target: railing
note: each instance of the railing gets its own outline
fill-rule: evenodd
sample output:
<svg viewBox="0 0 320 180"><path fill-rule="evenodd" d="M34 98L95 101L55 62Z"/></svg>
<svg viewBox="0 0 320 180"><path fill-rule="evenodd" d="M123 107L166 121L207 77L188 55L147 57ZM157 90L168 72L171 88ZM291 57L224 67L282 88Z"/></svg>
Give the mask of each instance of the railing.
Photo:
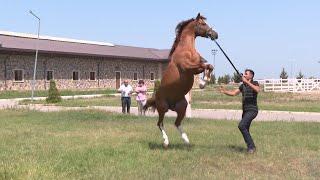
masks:
<svg viewBox="0 0 320 180"><path fill-rule="evenodd" d="M267 92L307 92L320 90L320 79L266 79L262 80L258 80L260 81L258 82L264 86L264 91Z"/></svg>

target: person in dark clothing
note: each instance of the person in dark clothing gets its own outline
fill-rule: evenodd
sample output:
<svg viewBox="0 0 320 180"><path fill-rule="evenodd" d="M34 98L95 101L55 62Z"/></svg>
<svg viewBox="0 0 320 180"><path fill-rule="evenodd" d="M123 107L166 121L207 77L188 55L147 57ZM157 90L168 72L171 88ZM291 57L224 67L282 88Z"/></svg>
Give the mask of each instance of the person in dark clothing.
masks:
<svg viewBox="0 0 320 180"><path fill-rule="evenodd" d="M248 150L247 148L248 153L253 153L256 151L256 147L252 138L249 131L252 120L258 115L258 113L257 96L260 90L260 89L259 85L257 81L253 81L254 73L254 71L250 69L246 69L244 74L242 77L242 83L237 90L227 90L222 87L220 88L220 92L227 95L231 96L235 96L241 93L242 93L242 110L243 108L242 118L238 126L239 130L240 130L247 145Z"/></svg>

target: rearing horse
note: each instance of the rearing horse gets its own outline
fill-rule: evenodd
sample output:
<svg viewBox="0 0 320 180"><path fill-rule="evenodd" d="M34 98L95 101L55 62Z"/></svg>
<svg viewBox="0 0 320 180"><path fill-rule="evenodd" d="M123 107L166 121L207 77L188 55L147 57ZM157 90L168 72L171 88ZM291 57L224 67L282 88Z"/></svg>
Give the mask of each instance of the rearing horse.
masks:
<svg viewBox="0 0 320 180"><path fill-rule="evenodd" d="M201 73L206 70L210 71L206 75L208 80L210 80L210 75L213 70L213 66L209 64L205 64L199 53L195 50L195 38L198 36L214 39L218 39L218 34L209 27L205 22L206 18L200 15L200 12L195 19L193 18L179 23L176 28L176 37L169 56L170 61L165 71L164 71L160 86L153 98L149 99L144 107L145 111L149 106L157 109L159 115L159 119L157 124L163 136L164 141L163 146L168 148L169 140L164 128L163 121L166 112L170 109L178 113L175 123L175 125L180 133L185 143L189 144L189 140L186 133L182 131L181 122L185 116L186 108L188 104L184 96L191 90L194 82L194 75Z"/></svg>

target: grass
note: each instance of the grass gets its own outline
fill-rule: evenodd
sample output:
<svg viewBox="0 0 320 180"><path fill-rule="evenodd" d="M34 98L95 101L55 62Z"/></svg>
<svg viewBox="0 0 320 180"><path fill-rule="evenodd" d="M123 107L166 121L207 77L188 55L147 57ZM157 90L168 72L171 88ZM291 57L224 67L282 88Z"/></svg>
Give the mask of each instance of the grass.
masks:
<svg viewBox="0 0 320 180"><path fill-rule="evenodd" d="M94 89L92 90L60 90L60 94L63 96L84 95L93 94L108 94L115 93L116 91L112 89ZM0 99L5 99L20 98L24 98L31 97L31 91L0 91ZM48 90L38 90L34 92L34 97L44 97L48 96Z"/></svg>
<svg viewBox="0 0 320 180"><path fill-rule="evenodd" d="M263 92L258 93L258 103L259 109L264 110L288 111L309 112L320 112L320 108L319 104L320 98L319 94L301 93L285 93ZM193 108L216 109L241 109L242 105L242 97L243 96L239 95L235 97L231 97L226 95L222 95L214 86L214 88L210 87L203 91L196 91L192 93L193 98L193 102L192 106ZM229 87L229 89L233 89L238 87Z"/></svg>
<svg viewBox="0 0 320 180"><path fill-rule="evenodd" d="M260 92L258 96L258 105L260 110L292 111L301 112L320 112L320 108L319 104L320 98L319 94L304 94L282 93ZM192 91L192 108L201 109L242 109L241 100L242 96L240 95L232 97L219 93L216 87L209 87L202 91ZM120 106L120 97L109 96L105 96L101 98L83 99L79 99L65 100L55 105L71 107L78 106L76 107L99 106ZM132 106L137 106L135 99L133 96L132 101ZM46 101L36 101L33 103L46 104ZM23 104L28 104L32 102L28 100L21 103ZM227 87L230 89L236 87Z"/></svg>
<svg viewBox="0 0 320 180"><path fill-rule="evenodd" d="M120 97L118 97L111 95L106 95L101 97L95 98L83 98L73 99L63 100L60 102L53 104L57 106L74 107L79 107L98 106L120 106L121 104L121 102ZM48 105L46 101L44 100L38 100L33 102L30 100L24 100L19 103L21 104L33 104L31 103L38 104L43 104ZM131 101L131 106L136 107L137 105L135 98L132 98Z"/></svg>
<svg viewBox="0 0 320 180"><path fill-rule="evenodd" d="M177 131L173 126L173 118L166 119L165 123L171 144L167 150L162 149L162 138L160 132L156 126L156 118L119 115L96 111L78 111L44 113L31 111L13 110L0 111L0 179L236 179L320 179L320 164L320 127L320 123L286 122L253 122L251 129L252 134L258 149L257 153L253 155L246 155L244 143L235 121L218 121L194 119L188 119L183 122L184 128L188 135L192 145L188 146L184 145Z"/></svg>

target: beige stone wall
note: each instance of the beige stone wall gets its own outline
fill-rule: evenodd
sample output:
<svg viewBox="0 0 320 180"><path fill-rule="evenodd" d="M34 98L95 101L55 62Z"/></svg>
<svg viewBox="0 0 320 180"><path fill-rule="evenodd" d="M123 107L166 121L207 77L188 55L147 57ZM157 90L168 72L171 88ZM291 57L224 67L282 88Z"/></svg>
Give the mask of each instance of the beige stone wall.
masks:
<svg viewBox="0 0 320 180"><path fill-rule="evenodd" d="M100 88L115 88L116 86L115 71L121 71L121 82L125 79L129 79L130 83L134 86L138 83L133 80L134 73L138 72L138 79L145 79L147 87L153 87L153 81L150 80L151 72L153 72L156 80L157 79L161 78L162 67L164 63L151 60L147 61L139 60L119 59L105 58L74 56L52 55L44 55L40 53L38 58L36 82L36 89L48 89L50 83L45 80L46 76L46 71L50 70L54 72L54 79L56 82L59 89L77 89ZM4 54L2 53L0 57L0 90L27 90L31 89L31 81L33 77L34 58L34 54ZM24 73L24 78L23 82L14 82L14 69L22 69ZM79 71L80 77L79 81L72 80L72 75L73 71ZM93 81L89 80L91 71L95 72L96 76L96 80ZM6 80L4 76L5 72L7 75ZM4 70L6 66L6 72Z"/></svg>
<svg viewBox="0 0 320 180"><path fill-rule="evenodd" d="M155 74L155 79L161 79L162 74L167 66L167 62L156 62L152 60L149 61L121 59L75 56L51 55L44 55L40 53L38 58L36 80L36 89L49 89L49 82L45 80L46 78L46 71L49 70L54 72L54 79L59 89L76 89L115 88L116 86L115 72L118 71L121 73L121 82L125 79L129 80L130 84L134 87L137 85L137 81L134 81L133 78L135 71L138 75L138 79L144 79L148 88L153 88L154 82L150 80L151 72ZM0 58L0 90L31 90L31 81L33 77L34 58L34 54L9 54L1 53ZM14 69L22 69L24 73L24 78L23 82L14 82ZM80 75L80 81L72 81L72 71L79 71ZM91 71L96 72L96 80L93 81L89 80ZM195 76L194 88L198 88L199 76ZM5 68L6 70L6 79L5 76Z"/></svg>

